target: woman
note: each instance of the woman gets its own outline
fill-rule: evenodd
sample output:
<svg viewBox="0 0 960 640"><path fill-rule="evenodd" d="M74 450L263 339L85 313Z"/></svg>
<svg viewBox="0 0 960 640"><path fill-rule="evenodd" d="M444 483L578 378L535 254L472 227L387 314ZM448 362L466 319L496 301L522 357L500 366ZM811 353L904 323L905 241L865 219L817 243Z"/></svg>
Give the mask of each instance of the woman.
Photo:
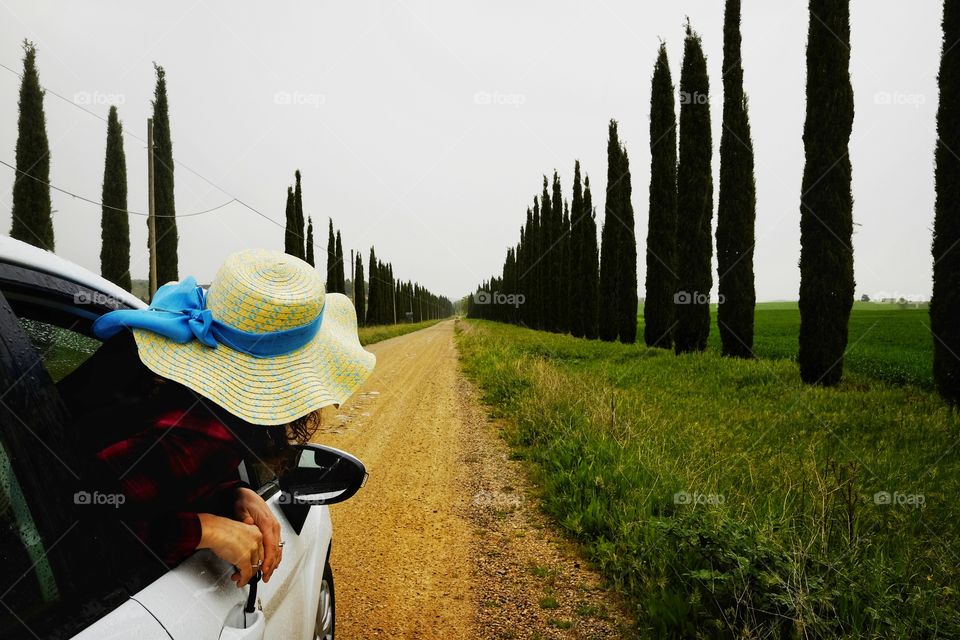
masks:
<svg viewBox="0 0 960 640"><path fill-rule="evenodd" d="M343 402L371 373L376 358L359 345L354 307L346 295L325 293L320 273L297 258L276 251L250 250L231 255L222 265L206 293L192 277L160 287L148 309L111 311L95 321L93 330L105 342L98 353L59 385L78 421L93 459L93 489L114 497L109 503L154 556L171 566L198 549L208 549L237 568L232 580L243 587L259 569L267 582L283 557L279 525L266 503L237 476L241 458L275 470L291 440L307 442L319 421L319 408Z"/></svg>

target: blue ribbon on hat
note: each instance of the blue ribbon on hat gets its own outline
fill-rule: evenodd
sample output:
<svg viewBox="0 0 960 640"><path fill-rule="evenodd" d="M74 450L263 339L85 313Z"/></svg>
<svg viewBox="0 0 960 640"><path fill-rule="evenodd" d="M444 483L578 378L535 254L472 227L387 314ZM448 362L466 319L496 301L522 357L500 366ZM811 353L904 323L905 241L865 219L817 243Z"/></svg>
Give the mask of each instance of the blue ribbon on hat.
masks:
<svg viewBox="0 0 960 640"><path fill-rule="evenodd" d="M143 329L165 337L177 343L183 344L195 339L212 349L220 344L237 351L259 358L269 358L288 354L305 346L315 337L321 326L325 306L314 320L307 324L295 328L259 333L243 331L217 320L206 306L206 294L202 287L198 286L194 277L190 276L178 283L168 283L159 288L148 308L133 310L124 309L109 312L99 317L93 324L93 332L100 339L105 340L125 329Z"/></svg>

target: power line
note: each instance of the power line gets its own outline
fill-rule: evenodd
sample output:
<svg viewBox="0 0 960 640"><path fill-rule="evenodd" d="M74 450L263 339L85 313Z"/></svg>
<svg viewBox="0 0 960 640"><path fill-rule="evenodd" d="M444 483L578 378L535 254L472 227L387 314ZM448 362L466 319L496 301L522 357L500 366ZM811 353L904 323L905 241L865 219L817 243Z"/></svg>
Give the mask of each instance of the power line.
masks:
<svg viewBox="0 0 960 640"><path fill-rule="evenodd" d="M191 167L174 157L174 164L183 168L232 199L220 207L236 202L276 226L285 229L285 225L280 223L238 198ZM43 91L92 116L103 122L108 122L105 118L99 114L86 108L81 105L44 85L40 85ZM0 67L12 73L22 80L22 74L5 64L0 63ZM146 144L146 140L126 130L125 135ZM294 230L294 234L301 240L305 240L305 237ZM176 217L186 217L193 214L176 215ZM314 248L319 249L319 245L314 241ZM148 215L142 213L138 213L135 215ZM207 212L196 212L198 214Z"/></svg>
<svg viewBox="0 0 960 640"><path fill-rule="evenodd" d="M99 202L56 186L20 169L5 161L0 160L0 164L9 167L19 174L42 184L52 189L65 194L82 201L116 211L124 212L132 215L143 216L148 216L148 213L140 212L116 207ZM236 201L232 199L211 209L183 214L168 215L164 214L158 214L157 217L170 217L183 218L197 216L212 212L222 208Z"/></svg>

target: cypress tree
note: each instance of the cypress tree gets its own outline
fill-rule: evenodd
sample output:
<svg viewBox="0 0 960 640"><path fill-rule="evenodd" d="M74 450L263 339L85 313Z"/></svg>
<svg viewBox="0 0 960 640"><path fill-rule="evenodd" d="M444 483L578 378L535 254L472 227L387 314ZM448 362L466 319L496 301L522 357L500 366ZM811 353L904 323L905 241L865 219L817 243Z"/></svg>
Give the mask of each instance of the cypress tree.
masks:
<svg viewBox="0 0 960 640"><path fill-rule="evenodd" d="M31 41L23 40L24 66L19 97L18 135L15 154L16 174L14 178L11 237L50 251L54 251L54 235L52 222L49 180L50 152L45 126L45 115L43 105L44 92L40 85L36 64L36 47Z"/></svg>
<svg viewBox="0 0 960 640"><path fill-rule="evenodd" d="M295 249L298 253L293 254L302 259L305 259L304 222L305 224L302 202L301 175L299 169L295 171L295 190L294 194L295 200L295 233L294 237Z"/></svg>
<svg viewBox="0 0 960 640"><path fill-rule="evenodd" d="M562 257L563 255L561 281L561 332L569 332L570 328L572 312L571 287L571 275L572 271L571 260L571 222L568 202L564 199L563 206L563 212L561 241Z"/></svg>
<svg viewBox="0 0 960 640"><path fill-rule="evenodd" d="M542 265L543 231L538 198L535 195L533 206L533 225L531 237L532 251L532 266L530 271L533 292L531 309L532 313L532 328L543 329L543 299L545 295L541 279Z"/></svg>
<svg viewBox="0 0 960 640"><path fill-rule="evenodd" d="M753 258L755 217L756 206L753 151L746 97L743 90L743 71L741 61L740 0L727 0L725 10L723 68L723 126L720 145L720 177L716 237L718 268L718 326L724 355L747 358L752 357L755 301Z"/></svg>
<svg viewBox="0 0 960 640"><path fill-rule="evenodd" d="M122 126L115 106L111 106L108 115L106 150L102 191L102 213L101 228L102 240L100 257L102 276L128 291L131 291L129 221L127 209L127 186L125 157L123 142Z"/></svg>
<svg viewBox="0 0 960 640"><path fill-rule="evenodd" d="M284 248L284 252L293 256L297 256L297 245L295 233L296 224L295 201L293 187L288 185L288 187L285 211Z"/></svg>
<svg viewBox="0 0 960 640"><path fill-rule="evenodd" d="M570 210L570 242L568 247L569 261L569 296L568 303L570 307L569 328L571 335L578 337L584 337L585 311L583 295L586 284L584 280L584 259L583 254L584 248L583 236L585 231L582 183L579 160L576 160L574 171L573 192Z"/></svg>
<svg viewBox="0 0 960 640"><path fill-rule="evenodd" d="M674 334L674 345L677 353L705 350L710 327L709 295L712 287L711 259L712 253L711 221L713 204L712 143L709 102L709 82L706 63L699 35L693 32L688 21L680 83L681 100L679 146L677 236L678 291L675 297L676 324Z"/></svg>
<svg viewBox="0 0 960 640"><path fill-rule="evenodd" d="M563 209L562 192L558 174L555 169L553 174L551 204L551 217L552 237L548 265L550 279L551 303L550 307L551 323L551 330L555 332L565 332L564 311L566 302L563 289L564 285L563 278L564 246Z"/></svg>
<svg viewBox="0 0 960 640"><path fill-rule="evenodd" d="M555 331L554 302L554 280L553 261L556 236L553 221L552 204L548 190L549 186L547 178L544 174L540 205L541 203L541 235L540 258L538 265L540 275L541 307L541 328L548 331Z"/></svg>
<svg viewBox="0 0 960 640"><path fill-rule="evenodd" d="M178 233L176 221L174 190L174 165L166 89L165 70L160 66L154 63L157 79L153 104L154 158L155 170L154 179L155 223L157 254L157 281L159 285L178 280Z"/></svg>
<svg viewBox="0 0 960 640"><path fill-rule="evenodd" d="M522 235L523 243L523 267L520 273L519 279L525 299L521 311L521 322L527 326L534 326L533 305L535 301L535 293L534 280L532 275L534 267L535 255L533 212L529 206L526 212L526 220Z"/></svg>
<svg viewBox="0 0 960 640"><path fill-rule="evenodd" d="M372 326L379 323L379 319L377 316L379 309L379 304L380 280L378 276L377 269L378 264L374 248L371 246L368 272L369 270L369 288L366 313L366 326Z"/></svg>
<svg viewBox="0 0 960 640"><path fill-rule="evenodd" d="M939 75L938 139L935 154L936 167L935 172L936 196L933 241L933 294L930 306L931 331L934 336L933 374L937 389L943 398L953 406L960 404L960 324L960 223L960 160L951 150L960 148L960 52L955 45L960 39L960 1L946 0L944 7L942 56Z"/></svg>
<svg viewBox="0 0 960 640"><path fill-rule="evenodd" d="M326 291L333 292L337 292L337 287L336 262L337 258L336 253L336 244L334 232L332 224L332 219L329 219L327 250L327 263L326 267L327 271L326 284L325 283Z"/></svg>
<svg viewBox="0 0 960 640"><path fill-rule="evenodd" d="M340 231L338 230L336 234L335 246L336 264L336 283L337 287L336 291L340 293L345 293L346 289L345 286L344 259Z"/></svg>
<svg viewBox="0 0 960 640"><path fill-rule="evenodd" d="M589 182L589 177L585 175L584 182L583 223L585 227L581 240L583 248L581 254L581 276L583 284L583 299L584 337L591 339L597 338L599 334L599 251L597 243L597 232L596 219Z"/></svg>
<svg viewBox="0 0 960 640"><path fill-rule="evenodd" d="M619 332L620 319L619 280L620 269L618 257L621 244L618 237L620 221L618 220L620 203L619 190L623 176L621 147L618 136L616 120L610 120L607 153L608 162L605 213L601 235L600 258L600 280L599 293L600 297L599 336L601 340L610 341L616 340Z"/></svg>
<svg viewBox="0 0 960 640"><path fill-rule="evenodd" d="M312 266L315 266L314 251L314 239L313 232L312 217L308 217L307 231L305 253L306 253L305 258L306 262Z"/></svg>
<svg viewBox="0 0 960 640"><path fill-rule="evenodd" d="M853 94L849 75L850 45L849 0L809 0L810 15L807 52L807 108L804 132L805 163L802 184L800 234L801 238L799 307L801 319L798 357L802 381L813 384L834 385L841 379L848 334L848 322L854 294L852 223L851 165L848 150L854 111Z"/></svg>
<svg viewBox="0 0 960 640"><path fill-rule="evenodd" d="M646 345L652 347L671 348L673 343L672 333L675 320L674 294L677 290L676 236L677 228L677 141L674 90L665 43L661 44L652 79L650 125L651 171L650 179L644 315L644 337Z"/></svg>
<svg viewBox="0 0 960 640"><path fill-rule="evenodd" d="M359 325L363 326L365 321L366 307L363 266L361 252L357 252L354 274L354 302Z"/></svg>
<svg viewBox="0 0 960 640"><path fill-rule="evenodd" d="M635 229L635 219L632 203L632 189L628 155L626 149L621 145L620 164L622 175L617 191L619 215L618 214L617 237L618 246L617 265L618 335L621 342L631 344L636 341L638 302L637 253Z"/></svg>

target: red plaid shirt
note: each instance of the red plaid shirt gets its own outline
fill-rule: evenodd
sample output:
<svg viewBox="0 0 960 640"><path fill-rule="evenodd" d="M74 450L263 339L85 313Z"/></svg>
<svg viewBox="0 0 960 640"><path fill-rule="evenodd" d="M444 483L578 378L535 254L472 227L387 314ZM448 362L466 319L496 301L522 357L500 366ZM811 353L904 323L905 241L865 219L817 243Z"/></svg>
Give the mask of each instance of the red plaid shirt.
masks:
<svg viewBox="0 0 960 640"><path fill-rule="evenodd" d="M170 566L189 556L195 550L201 539L200 513L212 513L232 517L235 490L242 485L238 472L241 456L237 442L229 429L200 405L194 410L171 410L161 413L144 429L101 449L95 456L105 466L104 473L119 483L118 492L124 497L118 513L151 551Z"/></svg>

